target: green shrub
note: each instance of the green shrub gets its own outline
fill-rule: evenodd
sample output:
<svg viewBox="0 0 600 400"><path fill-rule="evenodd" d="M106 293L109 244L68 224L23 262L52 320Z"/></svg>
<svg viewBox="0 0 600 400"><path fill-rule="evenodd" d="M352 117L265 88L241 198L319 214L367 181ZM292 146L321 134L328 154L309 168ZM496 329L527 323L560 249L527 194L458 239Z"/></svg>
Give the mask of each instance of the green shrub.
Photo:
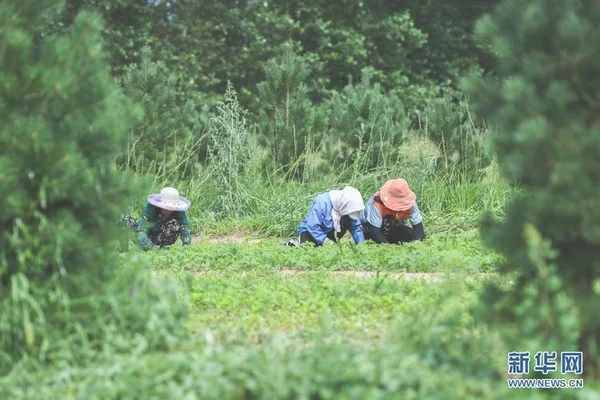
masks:
<svg viewBox="0 0 600 400"><path fill-rule="evenodd" d="M340 93L335 93L327 105L330 116L330 137L325 142L326 146L323 153L323 158L328 162L326 171L331 172L335 168L351 166L354 174L376 168L387 168L397 160L397 148L404 137L406 120L403 106L398 98L384 94L379 84L372 84L371 79L371 71L364 69L361 81L357 86L349 85Z"/></svg>
<svg viewBox="0 0 600 400"><path fill-rule="evenodd" d="M171 349L187 334L182 323L187 314L176 289L152 280L142 259L139 264L131 259L132 268L117 273L115 259L117 222L128 197L138 194L136 181L127 180L114 169L114 156L125 142L125 132L142 115L122 94L110 75L101 50L102 25L94 14L81 13L67 35L33 41L36 23L55 6L55 1L13 0L0 3L0 53L4 58L0 65L0 145L9 151L0 153L0 190L5 196L0 218L0 389L16 391L10 395L0 393L1 398L18 398L21 387L14 383L17 375L32 389L39 383L32 379L40 370L52 375L67 365L90 365L100 354L129 353Z"/></svg>
<svg viewBox="0 0 600 400"><path fill-rule="evenodd" d="M246 112L239 104L236 93L232 86L229 82L223 103L219 104L217 108L217 115L213 120L213 125L210 131L209 154L208 158L210 175L220 188L222 193L212 202L211 209L218 219L227 216L241 216L247 207L248 200L241 179L245 171L249 169L248 165L251 157L251 153L249 148L250 140L246 120Z"/></svg>
<svg viewBox="0 0 600 400"><path fill-rule="evenodd" d="M311 164L307 159L315 150L315 146L319 143L324 128L327 124L327 116L322 113L320 108L314 105L308 96L305 81L309 73L308 65L304 59L296 54L290 43L286 43L283 47L282 56L268 60L264 67L266 79L257 85L260 103L258 128L260 135L260 144L270 150L270 156L265 159L265 168L267 172L280 168L288 178L299 178L308 179L312 168Z"/></svg>
<svg viewBox="0 0 600 400"><path fill-rule="evenodd" d="M123 142L123 134L136 114L115 86L104 62L99 43L101 25L89 14L81 14L69 35L34 45L32 31L36 29L35 20L54 6L53 1L8 1L0 5L0 20L5 21L0 33L0 53L5 57L0 70L1 107L0 146L11 151L0 154L0 191L7 196L0 215L0 306L2 310L0 316L0 371L4 372L21 358L29 355L43 358L50 344L51 326L59 321L68 329L74 329L80 316L69 309L72 303L89 293L98 281L111 280L114 276L113 270L104 268L109 259L105 245L114 236L117 207L128 191L110 166L114 152Z"/></svg>
<svg viewBox="0 0 600 400"><path fill-rule="evenodd" d="M451 89L445 89L442 96L431 99L425 108L419 124L420 129L424 131L425 136L429 138L437 144L441 152L441 164L446 170L454 166L459 166L465 169L476 170L488 166L492 159L485 150L484 140L489 133L484 124L471 113L468 102L464 95Z"/></svg>
<svg viewBox="0 0 600 400"><path fill-rule="evenodd" d="M598 373L598 360L600 341L600 298L593 285L600 279L600 214L597 209L600 198L599 174L600 124L598 117L600 82L597 72L600 68L600 59L594 55L600 50L600 29L597 22L600 18L600 2L589 0L564 1L552 0L535 0L529 1L507 0L489 17L482 19L477 28L479 39L494 49L499 56L495 67L497 78L471 79L467 86L479 114L494 126L493 145L503 174L520 185L527 194L511 203L506 220L498 224L487 223L484 232L489 243L507 255L507 260L501 271L519 273L518 286L505 293L495 291L488 296L492 305L502 301L501 315L512 321L516 320L528 326L547 326L546 317L557 324L543 329L547 340L553 339L566 346L575 330L572 319L575 314L580 325L578 349L584 351L587 371L591 374ZM534 227L543 242L548 241L552 250L545 250L534 257L530 255L537 247L531 244L531 233L524 229L530 225ZM570 315L561 313L558 320L544 311L549 307L549 313L570 308L570 303L579 313ZM522 310L533 308L531 301L544 309L532 314ZM539 269L544 264L552 272L544 278ZM546 278L551 286L539 294L535 288L543 287ZM534 329L526 331L532 336Z"/></svg>
<svg viewBox="0 0 600 400"><path fill-rule="evenodd" d="M200 112L196 103L188 99L182 105L178 98L176 80L174 76L162 61L153 61L151 49L145 46L141 52L140 64L132 64L126 67L123 75L119 80L126 95L144 109L145 118L139 121L130 132L125 153L118 158L119 164L138 173L152 174L165 181L190 177L196 172L195 168L197 163L206 157L206 132L209 124L206 110Z"/></svg>

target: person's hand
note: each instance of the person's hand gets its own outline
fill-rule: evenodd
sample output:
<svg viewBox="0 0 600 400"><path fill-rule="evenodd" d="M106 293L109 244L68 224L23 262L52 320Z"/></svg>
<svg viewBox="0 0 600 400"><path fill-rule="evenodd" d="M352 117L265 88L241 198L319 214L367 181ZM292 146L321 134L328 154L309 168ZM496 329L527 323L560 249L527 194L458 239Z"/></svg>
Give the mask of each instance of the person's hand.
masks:
<svg viewBox="0 0 600 400"><path fill-rule="evenodd" d="M150 251L157 251L161 250L161 247L154 245L156 244L150 243L145 246L145 250Z"/></svg>

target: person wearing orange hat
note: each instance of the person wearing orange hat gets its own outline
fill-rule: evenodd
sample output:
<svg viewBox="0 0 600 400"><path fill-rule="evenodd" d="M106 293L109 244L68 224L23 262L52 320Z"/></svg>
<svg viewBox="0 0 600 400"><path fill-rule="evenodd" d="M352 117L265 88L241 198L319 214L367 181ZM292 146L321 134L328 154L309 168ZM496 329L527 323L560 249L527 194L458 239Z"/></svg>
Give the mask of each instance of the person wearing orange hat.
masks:
<svg viewBox="0 0 600 400"><path fill-rule="evenodd" d="M423 240L425 236L423 224L423 218L417 206L415 193L411 189L405 179L393 179L387 181L380 190L370 198L361 214L361 221L366 240L372 240L376 243L400 243ZM411 227L406 225L406 220L410 221Z"/></svg>

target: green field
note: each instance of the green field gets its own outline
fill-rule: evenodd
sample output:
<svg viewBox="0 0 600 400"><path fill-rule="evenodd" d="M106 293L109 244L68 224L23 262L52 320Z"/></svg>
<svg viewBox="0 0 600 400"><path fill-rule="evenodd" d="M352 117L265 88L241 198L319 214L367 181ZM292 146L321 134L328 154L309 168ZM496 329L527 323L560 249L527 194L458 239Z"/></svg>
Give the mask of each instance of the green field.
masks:
<svg viewBox="0 0 600 400"><path fill-rule="evenodd" d="M206 240L186 249L174 248L151 256L155 271L163 275L179 274L189 279L191 316L189 326L194 331L211 330L218 331L220 336L260 335L269 332L282 332L293 336L309 334L315 330L326 329L339 332L341 337L386 337L393 321L401 314L418 314L420 303L438 293L442 281L465 279L466 294L472 297L481 281L493 278L494 263L501 258L484 248L476 234L468 233L463 235L450 237L439 236L430 238L425 242L400 246L354 245L347 240L338 246L332 243L322 248L307 246L296 248L285 247L277 240L263 240L249 244Z"/></svg>
<svg viewBox="0 0 600 400"><path fill-rule="evenodd" d="M0 400L357 400L600 399L600 192L598 184L600 173L600 4L598 0L369 1L1 0L0 11ZM349 234L339 241L288 247L314 199L330 191L333 220L359 212L373 195L406 204L415 223L415 203L422 215L425 240L397 245L354 242ZM397 187L387 191L388 181L402 178ZM146 227L160 221L160 234ZM416 239L422 238L420 224L414 225ZM538 388L510 389L515 383ZM166 189L160 202L152 195Z"/></svg>

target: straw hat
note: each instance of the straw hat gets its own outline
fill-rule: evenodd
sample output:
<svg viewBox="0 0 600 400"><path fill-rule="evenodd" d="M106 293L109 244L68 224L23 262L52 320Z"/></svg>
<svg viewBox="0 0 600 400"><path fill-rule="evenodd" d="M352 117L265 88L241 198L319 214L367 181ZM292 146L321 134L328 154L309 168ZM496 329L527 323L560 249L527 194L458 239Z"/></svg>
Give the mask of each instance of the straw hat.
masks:
<svg viewBox="0 0 600 400"><path fill-rule="evenodd" d="M404 179L393 179L388 181L381 187L380 195L381 200L388 209L395 211L405 211L412 208L416 201L416 195L410 188L406 180Z"/></svg>
<svg viewBox="0 0 600 400"><path fill-rule="evenodd" d="M164 187L159 194L152 194L148 196L147 200L149 203L162 209L173 211L187 211L190 207L191 204L189 200L182 196L180 196L178 190L174 188L170 187Z"/></svg>

